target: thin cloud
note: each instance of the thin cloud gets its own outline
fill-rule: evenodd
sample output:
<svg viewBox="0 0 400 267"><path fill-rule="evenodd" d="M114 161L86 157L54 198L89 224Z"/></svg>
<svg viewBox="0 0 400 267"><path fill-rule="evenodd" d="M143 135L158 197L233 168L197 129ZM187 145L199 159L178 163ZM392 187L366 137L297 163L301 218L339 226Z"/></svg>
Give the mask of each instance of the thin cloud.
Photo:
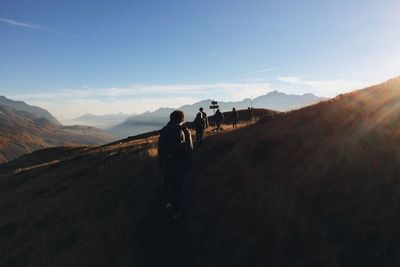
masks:
<svg viewBox="0 0 400 267"><path fill-rule="evenodd" d="M302 81L301 78L293 76L288 76L284 77L277 77L277 80L288 83L299 84L307 83L307 81Z"/></svg>
<svg viewBox="0 0 400 267"><path fill-rule="evenodd" d="M177 108L185 104L189 104L209 98L227 101L235 101L264 94L270 91L269 84L265 83L209 83L207 84L185 84L167 85L163 84L157 85L134 85L120 88L116 87L106 88L93 88L86 86L73 90L55 90L33 94L22 94L10 96L10 98L23 101L46 108L61 120L74 118L85 113L93 113L100 114L124 112L125 113L141 113L147 110L154 110L160 107L166 107Z"/></svg>
<svg viewBox="0 0 400 267"><path fill-rule="evenodd" d="M0 18L0 21L13 26L22 27L30 29L39 30L44 30L44 28L40 26L23 22L19 22L14 20L4 18Z"/></svg>
<svg viewBox="0 0 400 267"><path fill-rule="evenodd" d="M29 99L53 99L78 98L82 99L87 98L124 98L128 97L139 98L146 98L150 96L157 96L160 98L164 98L167 96L175 96L180 97L184 96L189 97L195 96L199 99L220 96L230 100L237 100L242 96L248 96L252 94L261 94L268 90L269 84L267 83L211 83L209 84L199 84L153 85L134 85L126 87L94 88L83 86L79 89L61 90L32 94L27 94L15 95L14 98Z"/></svg>
<svg viewBox="0 0 400 267"><path fill-rule="evenodd" d="M117 99L119 100L105 99L73 99L75 98L67 99L59 99L50 101L43 99L25 101L32 105L39 106L46 109L63 123L87 113L102 115L116 113L120 112L130 114L134 113L139 114L146 111L153 111L161 107L169 107L176 108L186 104L190 104L194 103L198 100L190 97L170 97L161 99L148 97L150 98Z"/></svg>
<svg viewBox="0 0 400 267"><path fill-rule="evenodd" d="M366 84L358 81L351 81L338 79L334 80L308 80L293 76L287 76L285 77L277 77L277 80L285 83L295 85L299 87L304 87L304 86L308 88L319 95L331 97L341 93L352 91L358 88L366 87Z"/></svg>
<svg viewBox="0 0 400 267"><path fill-rule="evenodd" d="M9 25L23 28L33 30L39 31L43 31L58 34L63 34L63 33L52 29L46 28L41 26L23 22L16 21L11 19L1 18L0 17L0 22L2 22Z"/></svg>
<svg viewBox="0 0 400 267"><path fill-rule="evenodd" d="M266 68L258 70L255 72L260 73L270 72L276 70L277 70L277 68Z"/></svg>

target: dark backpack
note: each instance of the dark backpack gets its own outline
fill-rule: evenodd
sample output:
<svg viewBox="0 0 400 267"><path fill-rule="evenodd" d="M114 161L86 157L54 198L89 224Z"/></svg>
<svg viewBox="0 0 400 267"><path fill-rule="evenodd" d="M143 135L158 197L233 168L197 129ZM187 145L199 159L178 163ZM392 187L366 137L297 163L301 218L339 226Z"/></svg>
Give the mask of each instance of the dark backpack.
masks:
<svg viewBox="0 0 400 267"><path fill-rule="evenodd" d="M196 117L193 123L194 128L198 131L206 128L206 124L205 119L200 117L201 118L197 117Z"/></svg>
<svg viewBox="0 0 400 267"><path fill-rule="evenodd" d="M215 115L217 122L219 122L223 123L224 121L224 116L222 112L218 111L218 113L217 111Z"/></svg>
<svg viewBox="0 0 400 267"><path fill-rule="evenodd" d="M201 114L202 112L202 117L204 120L205 124L204 128L208 128L209 126L208 118L206 112L202 111Z"/></svg>
<svg viewBox="0 0 400 267"><path fill-rule="evenodd" d="M191 156L193 145L191 137L190 132L187 128L181 125L177 124L169 124L161 130L158 145L158 153L159 161L163 162L167 160L178 160L185 159Z"/></svg>

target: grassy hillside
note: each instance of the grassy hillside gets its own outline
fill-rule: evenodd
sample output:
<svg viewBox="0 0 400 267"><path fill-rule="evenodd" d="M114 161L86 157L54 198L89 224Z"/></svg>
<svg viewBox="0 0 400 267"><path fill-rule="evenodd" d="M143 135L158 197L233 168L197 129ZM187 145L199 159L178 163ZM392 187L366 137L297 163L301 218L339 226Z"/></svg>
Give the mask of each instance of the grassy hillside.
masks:
<svg viewBox="0 0 400 267"><path fill-rule="evenodd" d="M0 255L7 255L0 258L0 266L115 266L115 264L127 264L132 260L140 260L130 256L138 245L136 239L138 224L148 211L145 207L158 195L157 180L157 169L153 160L149 160L141 148L141 141L133 141L124 144L97 148L57 148L39 151L22 157L16 161L3 165L0 189L0 215L2 219L0 229Z"/></svg>
<svg viewBox="0 0 400 267"><path fill-rule="evenodd" d="M57 119L53 116L46 110L36 106L33 106L29 105L22 101L15 101L7 98L3 96L0 96L0 105L3 106L9 107L17 111L22 111L27 112L34 116L36 119L44 118L46 119L53 124L55 124L61 126Z"/></svg>
<svg viewBox="0 0 400 267"><path fill-rule="evenodd" d="M399 202L400 164L400 79L394 79L384 84L338 97L330 101L265 120L253 127L213 138L205 149L199 152L199 165L208 166L196 175L197 183L189 215L187 232L196 251L195 260L201 266L392 266L399 265L400 230L398 226L400 210Z"/></svg>
<svg viewBox="0 0 400 267"><path fill-rule="evenodd" d="M105 131L93 127L81 126L63 126L58 123L56 124L45 118L37 118L36 115L26 111L19 111L6 106L0 106L0 164L36 150L48 147L67 145L98 145L116 140L113 135Z"/></svg>
<svg viewBox="0 0 400 267"><path fill-rule="evenodd" d="M163 217L161 173L156 162L156 135L128 139L105 146L90 148L57 148L37 152L1 166L0 173L0 253L0 266L274 266L395 266L399 264L400 246L399 211L400 135L400 79L394 79L384 84L341 96L326 102L296 111L268 116L255 124L222 134L210 136L196 154L190 182L193 193L189 198L187 211L182 221L173 224Z"/></svg>

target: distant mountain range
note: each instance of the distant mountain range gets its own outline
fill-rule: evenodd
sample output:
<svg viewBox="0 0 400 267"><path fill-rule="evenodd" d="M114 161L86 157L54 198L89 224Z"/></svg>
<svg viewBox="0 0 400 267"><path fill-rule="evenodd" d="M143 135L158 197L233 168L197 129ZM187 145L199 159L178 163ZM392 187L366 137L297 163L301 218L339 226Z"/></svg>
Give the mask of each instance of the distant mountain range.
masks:
<svg viewBox="0 0 400 267"><path fill-rule="evenodd" d="M160 108L153 112L147 112L137 115L129 115L124 113L104 115L100 116L91 114L87 114L66 123L75 125L69 126L64 126L45 109L27 104L21 101L15 101L0 95L0 163L14 159L22 155L42 148L69 145L95 145L108 143L117 139L135 135L160 129L168 122L170 113L175 109L171 108ZM252 106L256 108L264 108L281 111L299 108L318 102L324 99L311 94L299 95L289 95L275 91L253 99L246 99L236 102L218 102L221 111L229 111L234 107L239 110ZM211 115L209 108L212 99L207 99L191 105L185 105L179 108L185 112L185 121L192 121L201 106ZM93 127L94 125L101 128L107 131ZM78 126L74 124L85 125L90 126Z"/></svg>
<svg viewBox="0 0 400 267"><path fill-rule="evenodd" d="M14 101L0 96L1 101L0 106L0 163L14 159L24 154L32 152L36 150L49 147L71 145L96 145L103 144L114 141L116 137L105 131L93 127L83 126L63 126L47 111L41 108L32 106L20 101Z"/></svg>
<svg viewBox="0 0 400 267"><path fill-rule="evenodd" d="M302 95L290 95L276 91L274 91L264 95L263 95L253 99L245 99L241 101L233 102L228 102L218 101L218 104L221 111L230 111L234 107L239 110L242 109L247 109L248 107L261 108L279 111L286 111L303 107L325 100L326 99L310 93ZM148 112L130 117L123 122L106 130L114 134L124 138L130 136L140 134L145 132L157 130L164 126L169 121L169 114L176 109L163 107L165 108L160 108L153 112ZM189 105L185 105L178 108L184 112L186 117L185 120L189 121L193 120L200 107L203 107L205 111L211 115L212 111L208 108L211 104L212 99L208 99Z"/></svg>

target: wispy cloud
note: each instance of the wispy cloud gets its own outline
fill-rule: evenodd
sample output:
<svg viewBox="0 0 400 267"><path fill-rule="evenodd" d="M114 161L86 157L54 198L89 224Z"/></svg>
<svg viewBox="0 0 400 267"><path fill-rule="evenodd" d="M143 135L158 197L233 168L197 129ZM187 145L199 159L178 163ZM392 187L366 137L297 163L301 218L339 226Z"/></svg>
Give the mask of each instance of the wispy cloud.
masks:
<svg viewBox="0 0 400 267"><path fill-rule="evenodd" d="M268 83L212 83L210 84L196 84L146 85L133 85L125 87L93 88L87 86L83 86L79 89L63 90L56 90L42 93L16 95L13 97L35 99L49 99L72 98L94 98L121 97L144 98L151 96L157 96L161 98L168 96L196 96L197 98L208 97L223 97L229 100L237 100L244 96L248 96L267 92L269 85Z"/></svg>
<svg viewBox="0 0 400 267"><path fill-rule="evenodd" d="M364 88L367 84L362 82L356 81L352 81L340 79L330 80L309 80L294 76L287 76L285 77L277 77L277 80L289 84L294 85L298 87L302 90L307 90L315 93L321 96L325 96L329 97L334 96L338 94L347 92L352 91L358 88Z"/></svg>
<svg viewBox="0 0 400 267"><path fill-rule="evenodd" d="M13 26L22 27L35 30L44 30L44 28L40 26L23 22L16 21L11 19L1 18L0 17L0 22L2 22Z"/></svg>
<svg viewBox="0 0 400 267"><path fill-rule="evenodd" d="M212 53L206 54L210 57L212 57L217 55L218 54L214 52Z"/></svg>
<svg viewBox="0 0 400 267"><path fill-rule="evenodd" d="M24 22L17 21L10 19L4 18L0 18L0 22L13 26L28 29L30 30L43 31L58 34L63 34L62 32L55 30L43 27L43 26L33 24Z"/></svg>
<svg viewBox="0 0 400 267"><path fill-rule="evenodd" d="M269 72L277 70L277 68L265 68L255 71L258 73L262 73Z"/></svg>
<svg viewBox="0 0 400 267"><path fill-rule="evenodd" d="M90 98L84 99L80 98L56 99L51 100L45 99L22 99L32 105L39 106L48 110L58 119L63 123L80 116L86 113L90 113L100 115L123 112L128 114L141 113L148 110L152 111L160 107L178 107L190 103L196 102L196 99L188 97L171 97L162 99L154 97L155 98L146 98L130 99L132 98L112 100L114 99L104 99Z"/></svg>
<svg viewBox="0 0 400 267"><path fill-rule="evenodd" d="M77 117L85 113L91 113L100 114L124 112L125 113L141 113L148 110L154 110L160 107L166 107L177 108L185 104L191 104L209 98L227 101L235 101L250 97L265 94L270 91L269 84L265 83L211 83L207 84L147 85L134 85L125 87L95 88L84 86L78 89L68 90L55 90L41 93L31 94L23 94L8 96L13 99L26 101L30 104L41 106L47 109L58 117L62 121Z"/></svg>
<svg viewBox="0 0 400 267"><path fill-rule="evenodd" d="M316 95L328 97L341 93L364 87L365 84L358 82L342 80L310 80L294 76L277 77L276 80L254 82L215 83L193 84L168 84L142 85L138 84L124 87L94 88L84 84L80 88L67 90L54 90L46 92L27 94L10 95L9 97L16 100L23 100L30 104L38 105L47 109L63 122L86 113L102 114L123 112L124 113L141 113L147 111L151 111L161 107L166 107L177 108L185 104L191 104L208 98L226 101L236 101L251 97L256 97L267 93L273 90L277 90L286 93L302 94L307 93L315 93Z"/></svg>

